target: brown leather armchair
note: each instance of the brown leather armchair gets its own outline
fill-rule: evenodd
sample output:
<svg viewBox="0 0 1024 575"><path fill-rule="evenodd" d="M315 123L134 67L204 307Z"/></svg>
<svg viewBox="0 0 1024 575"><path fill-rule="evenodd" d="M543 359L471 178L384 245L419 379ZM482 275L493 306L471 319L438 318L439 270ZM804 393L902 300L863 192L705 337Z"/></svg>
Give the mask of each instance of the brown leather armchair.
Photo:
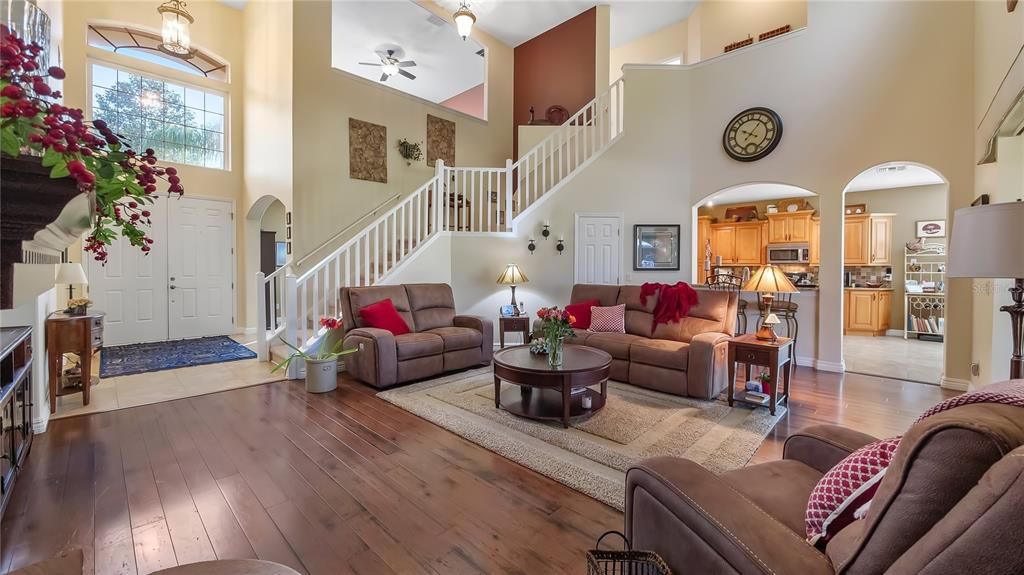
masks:
<svg viewBox="0 0 1024 575"><path fill-rule="evenodd" d="M477 365L489 365L493 352L493 326L490 320L482 317L456 314L452 290L448 284L405 284L344 288L340 291L345 349L357 348L359 352L345 357L345 369L357 379L378 388L387 387ZM360 308L389 298L412 332L397 336L386 330L364 326L359 313Z"/></svg>
<svg viewBox="0 0 1024 575"><path fill-rule="evenodd" d="M788 438L782 460L745 467L716 476L694 462L676 458L653 458L640 463L626 473L625 530L635 548L659 552L675 573L843 574L1001 574L1024 573L1024 446L1024 408L992 404L976 404L959 407L924 419L906 433L864 519L855 521L837 534L822 551L805 540L804 514L809 494L821 476L850 452L876 439L868 435L833 425L814 425Z"/></svg>

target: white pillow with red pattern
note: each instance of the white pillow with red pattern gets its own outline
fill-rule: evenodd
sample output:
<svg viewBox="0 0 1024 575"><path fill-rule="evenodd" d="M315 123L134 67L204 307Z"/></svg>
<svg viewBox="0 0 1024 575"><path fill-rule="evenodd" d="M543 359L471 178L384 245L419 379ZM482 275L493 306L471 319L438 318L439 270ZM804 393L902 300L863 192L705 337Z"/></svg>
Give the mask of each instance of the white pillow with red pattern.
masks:
<svg viewBox="0 0 1024 575"><path fill-rule="evenodd" d="M624 322L625 304L613 306L595 306L591 308L591 319L589 331L594 332L621 333L625 333Z"/></svg>

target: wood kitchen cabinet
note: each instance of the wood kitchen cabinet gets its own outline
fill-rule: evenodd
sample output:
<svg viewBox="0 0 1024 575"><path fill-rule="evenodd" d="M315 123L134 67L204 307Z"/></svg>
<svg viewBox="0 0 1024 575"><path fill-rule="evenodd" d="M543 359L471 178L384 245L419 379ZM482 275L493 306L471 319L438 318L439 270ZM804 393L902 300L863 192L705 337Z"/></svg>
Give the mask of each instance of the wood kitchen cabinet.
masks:
<svg viewBox="0 0 1024 575"><path fill-rule="evenodd" d="M859 214L846 216L844 222L844 265L892 265L892 246L893 214Z"/></svg>
<svg viewBox="0 0 1024 575"><path fill-rule="evenodd" d="M764 223L760 221L753 222L741 222L714 224L710 225L713 255L712 265L714 266L720 255L723 265L760 265L764 257L764 246L762 240L762 227Z"/></svg>
<svg viewBox="0 0 1024 575"><path fill-rule="evenodd" d="M815 210L800 210L793 212L783 212L771 214L767 214L768 230L768 243L801 243L810 241L811 229L811 217Z"/></svg>
<svg viewBox="0 0 1024 575"><path fill-rule="evenodd" d="M848 288L844 290L844 334L879 336L884 335L890 326L892 291L887 290Z"/></svg>
<svg viewBox="0 0 1024 575"><path fill-rule="evenodd" d="M812 217L810 221L809 248L809 265L815 266L820 265L820 218L816 217Z"/></svg>
<svg viewBox="0 0 1024 575"><path fill-rule="evenodd" d="M711 240L711 216L698 216L697 229L697 241L696 260L698 264L697 277L697 281L700 285L706 283L708 273L704 266L706 249L707 242ZM715 264L712 258L711 265Z"/></svg>

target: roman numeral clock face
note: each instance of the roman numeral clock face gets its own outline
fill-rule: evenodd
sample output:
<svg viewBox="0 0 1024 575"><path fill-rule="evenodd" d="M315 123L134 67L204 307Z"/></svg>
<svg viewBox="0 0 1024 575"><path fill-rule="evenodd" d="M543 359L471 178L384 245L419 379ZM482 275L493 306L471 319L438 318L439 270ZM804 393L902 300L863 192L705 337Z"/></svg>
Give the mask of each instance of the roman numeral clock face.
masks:
<svg viewBox="0 0 1024 575"><path fill-rule="evenodd" d="M730 157L740 161L754 161L762 158L771 153L781 140L782 132L782 122L778 114L768 108L758 107L748 109L735 116L727 126L723 136L723 146Z"/></svg>

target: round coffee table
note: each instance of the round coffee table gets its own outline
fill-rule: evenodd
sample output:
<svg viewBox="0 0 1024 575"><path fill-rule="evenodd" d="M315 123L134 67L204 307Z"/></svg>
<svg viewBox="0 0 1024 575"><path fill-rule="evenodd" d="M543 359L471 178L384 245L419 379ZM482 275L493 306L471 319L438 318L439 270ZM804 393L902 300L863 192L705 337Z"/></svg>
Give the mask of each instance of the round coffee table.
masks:
<svg viewBox="0 0 1024 575"><path fill-rule="evenodd" d="M548 367L547 356L530 353L528 346L517 346L494 352L495 407L526 418L541 420L560 420L565 428L569 427L570 420L588 417L604 407L607 395L607 381L610 374L611 356L604 351L584 346L565 344L563 350L563 365L558 368ZM518 386L518 390L511 388L502 393L501 386L502 381ZM590 407L583 407L583 398L589 398ZM600 392L588 388L600 383Z"/></svg>

